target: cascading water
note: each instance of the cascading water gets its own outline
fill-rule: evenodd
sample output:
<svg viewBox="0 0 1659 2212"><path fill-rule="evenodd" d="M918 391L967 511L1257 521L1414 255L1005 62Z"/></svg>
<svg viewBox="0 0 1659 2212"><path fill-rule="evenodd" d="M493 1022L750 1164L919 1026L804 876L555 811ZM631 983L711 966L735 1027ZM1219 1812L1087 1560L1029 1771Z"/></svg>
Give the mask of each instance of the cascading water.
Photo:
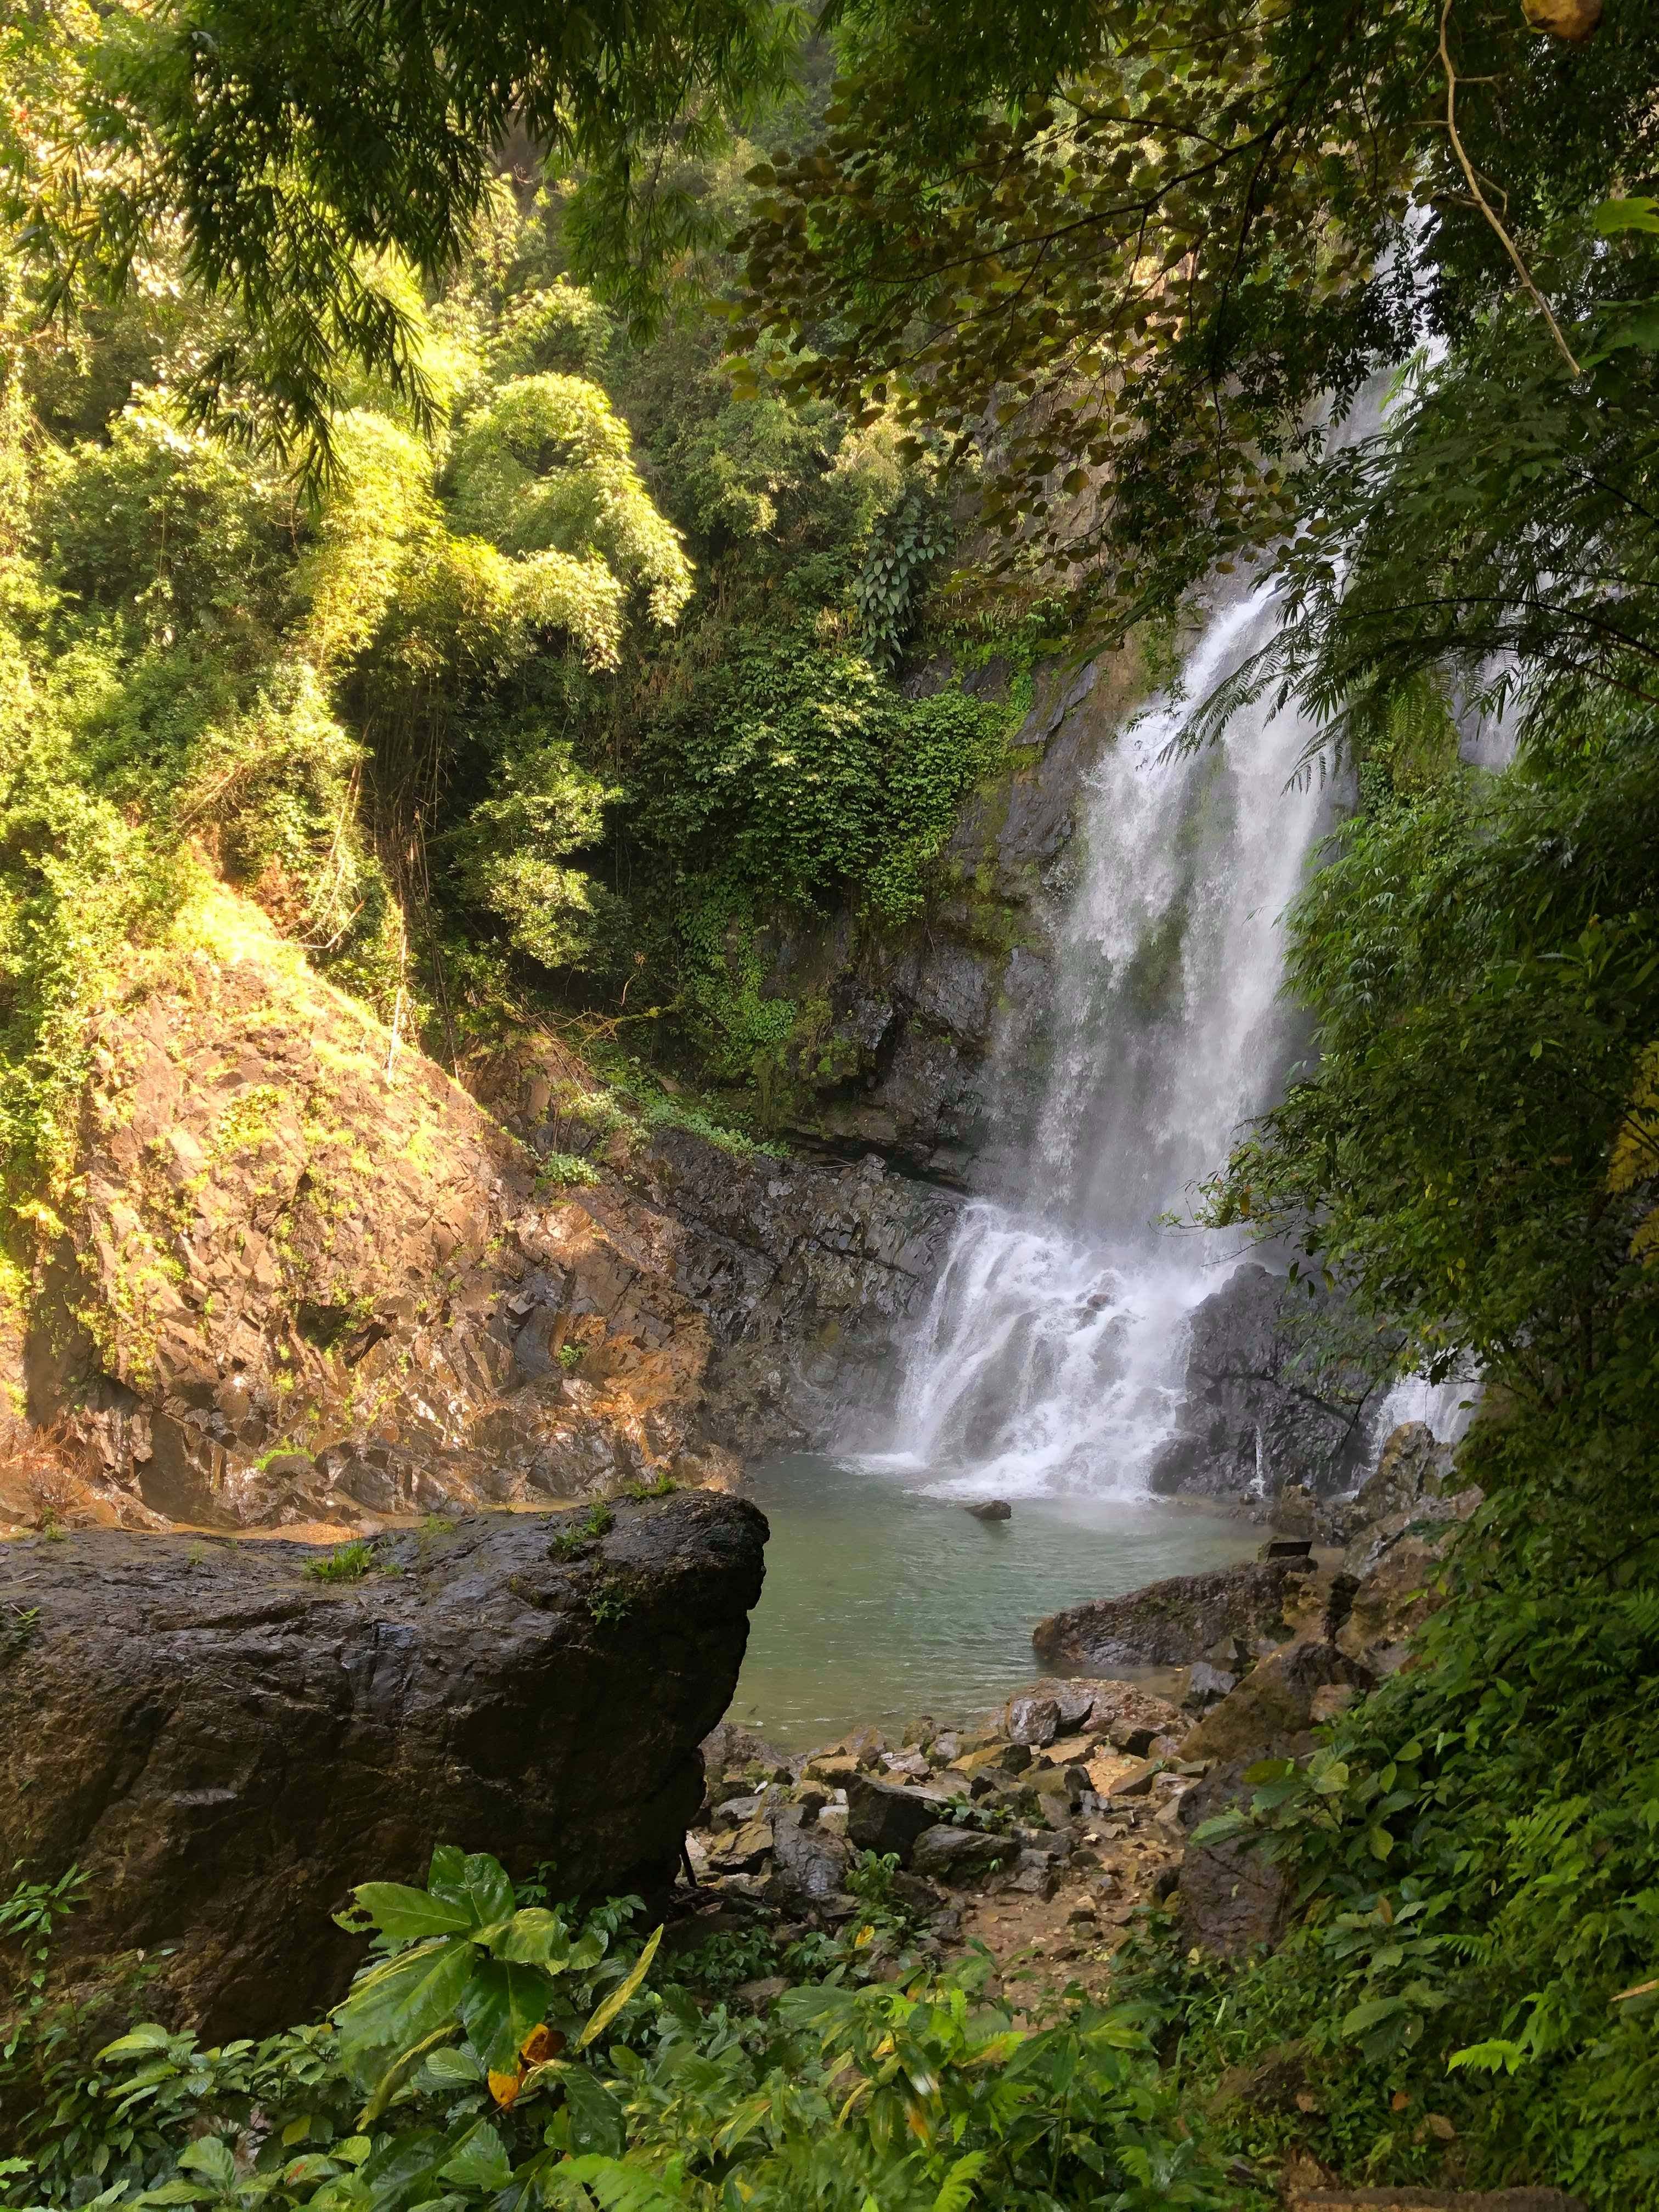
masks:
<svg viewBox="0 0 1659 2212"><path fill-rule="evenodd" d="M1164 702L1127 727L1090 782L1079 823L1085 870L1060 924L1054 1030L1057 1044L1034 1138L1003 1201L970 1205L905 1360L889 1461L928 1469L953 1495L1018 1495L1139 1489L1171 1425L1180 1392L1184 1316L1216 1286L1232 1249L1213 1236L1160 1229L1158 1218L1223 1161L1239 1124L1272 1103L1296 1045L1279 989L1283 957L1279 922L1327 818L1317 783L1289 787L1311 732L1300 715L1264 702L1234 716L1220 746L1165 759L1183 709ZM1272 589L1261 585L1217 610L1186 665L1184 690L1197 699L1270 641L1279 616Z"/></svg>

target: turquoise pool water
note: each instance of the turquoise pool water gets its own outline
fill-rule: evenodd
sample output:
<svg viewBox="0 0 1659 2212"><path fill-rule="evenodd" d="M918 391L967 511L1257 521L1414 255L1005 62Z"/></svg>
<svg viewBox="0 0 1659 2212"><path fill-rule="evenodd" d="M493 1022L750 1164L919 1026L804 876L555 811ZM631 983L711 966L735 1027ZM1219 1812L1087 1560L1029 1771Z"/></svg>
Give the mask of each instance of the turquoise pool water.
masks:
<svg viewBox="0 0 1659 2212"><path fill-rule="evenodd" d="M816 1455L793 1455L752 1468L750 1491L771 1521L766 1578L731 1717L763 1730L783 1749L809 1749L865 1721L890 1730L927 1712L940 1722L967 1719L988 1709L1039 1672L1029 1641L1034 1623L1060 1607L1255 1555L1261 1528L1192 1506L1107 1497L1015 1500L1011 1521L981 1524L955 1503L924 1494L927 1471L893 1472Z"/></svg>

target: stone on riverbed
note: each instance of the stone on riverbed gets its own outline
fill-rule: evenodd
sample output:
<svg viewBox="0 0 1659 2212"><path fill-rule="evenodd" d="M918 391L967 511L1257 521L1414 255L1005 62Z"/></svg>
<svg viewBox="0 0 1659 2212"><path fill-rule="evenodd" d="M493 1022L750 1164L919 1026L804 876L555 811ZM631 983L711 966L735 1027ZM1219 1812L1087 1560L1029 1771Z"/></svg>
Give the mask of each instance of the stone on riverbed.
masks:
<svg viewBox="0 0 1659 2212"><path fill-rule="evenodd" d="M948 1823L928 1827L917 1840L912 1853L912 1872L952 1885L974 1881L991 1871L994 1863L1016 1855L1018 1848L1006 1838Z"/></svg>
<svg viewBox="0 0 1659 2212"><path fill-rule="evenodd" d="M883 1855L896 1854L906 1863L919 1837L939 1820L943 1799L938 1796L880 1782L860 1773L848 1780L847 1832L849 1842L858 1848Z"/></svg>
<svg viewBox="0 0 1659 2212"><path fill-rule="evenodd" d="M813 1904L842 1890L850 1857L848 1844L830 1827L822 1825L816 1802L781 1808L774 1822L774 1882L783 1901L791 1904Z"/></svg>
<svg viewBox="0 0 1659 2212"><path fill-rule="evenodd" d="M1012 1518L1012 1508L1008 1502L1001 1499L992 1499L968 1504L963 1510L981 1522L988 1523L1005 1522Z"/></svg>
<svg viewBox="0 0 1659 2212"><path fill-rule="evenodd" d="M362 1946L331 1920L359 1881L421 1881L434 1843L492 1852L518 1875L551 1857L562 1887L602 1893L667 1887L703 1787L696 1747L731 1698L760 1585L766 1521L745 1501L691 1492L617 1512L616 1527L574 1563L551 1549L565 1516L494 1515L464 1519L453 1533L383 1540L362 1579L323 1582L303 1571L328 1555L289 1541L222 1542L103 1530L0 1551L0 1610L32 1626L0 1668L0 1859L27 1879L55 1880L74 1863L89 1876L82 1905L54 1934L54 1966L85 1978L105 1959L143 1947L161 1969L144 1997L158 2017L188 2016L210 2041L228 2033L258 2034L315 2014L340 1994Z"/></svg>

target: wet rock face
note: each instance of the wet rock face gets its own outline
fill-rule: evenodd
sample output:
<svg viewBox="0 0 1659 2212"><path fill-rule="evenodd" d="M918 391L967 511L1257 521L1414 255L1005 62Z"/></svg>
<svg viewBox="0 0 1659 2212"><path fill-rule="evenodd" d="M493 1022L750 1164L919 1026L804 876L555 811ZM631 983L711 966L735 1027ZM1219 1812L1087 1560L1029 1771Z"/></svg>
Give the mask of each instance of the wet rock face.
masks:
<svg viewBox="0 0 1659 2212"><path fill-rule="evenodd" d="M1375 1396L1372 1379L1356 1361L1340 1357L1340 1310L1329 1300L1310 1301L1304 1290L1253 1263L1239 1267L1190 1317L1184 1403L1178 1432L1164 1449L1152 1471L1152 1485L1160 1492L1215 1496L1277 1493L1285 1485L1304 1486L1317 1496L1344 1489L1357 1479L1365 1452L1364 1416Z"/></svg>
<svg viewBox="0 0 1659 2212"><path fill-rule="evenodd" d="M1097 1674L1121 1666L1191 1665L1220 1645L1240 1644L1252 1655L1259 1644L1286 1642L1294 1631L1286 1609L1292 1610L1315 1571L1306 1559L1241 1565L1164 1580L1121 1597L1093 1601L1050 1616L1035 1627L1031 1641L1039 1657L1047 1666Z"/></svg>
<svg viewBox="0 0 1659 2212"><path fill-rule="evenodd" d="M1329 1709L1330 1700L1321 1703L1320 1692L1345 1689L1352 1693L1369 1685L1366 1674L1333 1644L1323 1640L1297 1642L1264 1657L1204 1716L1181 1747L1183 1759L1235 1762L1255 1758L1295 1756L1312 1748L1315 1717Z"/></svg>
<svg viewBox="0 0 1659 2212"><path fill-rule="evenodd" d="M1178 1921L1181 1942L1225 1958L1242 1958L1259 1945L1275 1943L1285 1932L1291 1917L1292 1893L1286 1875L1246 1837L1236 1837L1206 1844L1188 1844L1181 1868L1178 1893ZM1236 1804L1248 1802L1252 1792L1243 1779L1249 1760L1218 1765L1181 1798L1177 1816L1180 1827L1189 1838L1203 1823Z"/></svg>
<svg viewBox="0 0 1659 2212"><path fill-rule="evenodd" d="M30 1625L0 1661L0 1854L31 1878L54 1879L73 1863L88 1875L84 1902L55 1936L55 1958L71 1972L136 1948L174 1949L145 2002L200 2021L204 2034L255 2033L313 2014L337 1996L359 1948L329 1919L358 1881L418 1879L436 1842L493 1852L520 1876L551 1859L560 1887L603 1894L668 1882L704 1786L696 1747L731 1698L762 1578L764 1518L745 1502L695 1493L618 1512L613 1530L568 1559L553 1541L576 1516L489 1516L464 1521L451 1533L382 1540L363 1579L325 1583L303 1570L328 1553L279 1540L230 1545L100 1529L0 1552L0 1610Z"/></svg>
<svg viewBox="0 0 1659 2212"><path fill-rule="evenodd" d="M636 1188L659 1212L675 1291L707 1320L714 1342L707 1379L705 1431L724 1447L753 1452L818 1433L841 1401L878 1396L896 1331L932 1287L956 1223L960 1203L953 1195L890 1170L874 1156L848 1168L757 1154L739 1157L688 1132L661 1131L632 1176Z"/></svg>
<svg viewBox="0 0 1659 2212"><path fill-rule="evenodd" d="M1343 1516L1358 1530L1364 1531L1416 1506L1424 1498L1438 1498L1456 1486L1454 1475L1454 1447L1437 1441L1426 1424L1413 1421L1395 1427L1382 1443L1376 1468L1345 1509Z"/></svg>

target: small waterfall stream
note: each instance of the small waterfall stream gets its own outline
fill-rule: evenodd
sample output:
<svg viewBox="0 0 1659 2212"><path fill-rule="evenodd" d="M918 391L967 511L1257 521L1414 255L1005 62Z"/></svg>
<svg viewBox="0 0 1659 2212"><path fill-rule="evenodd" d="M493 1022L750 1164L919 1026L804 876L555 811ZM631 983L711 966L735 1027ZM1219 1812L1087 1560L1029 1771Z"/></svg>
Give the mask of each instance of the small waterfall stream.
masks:
<svg viewBox="0 0 1659 2212"><path fill-rule="evenodd" d="M1291 1017L1279 999L1282 915L1329 815L1317 781L1287 789L1311 732L1294 710L1272 714L1270 699L1234 717L1221 746L1165 759L1184 708L1166 700L1129 725L1091 778L1079 817L1083 870L1060 923L1054 1054L1034 1136L1001 1199L970 1204L906 1357L887 1465L925 1469L953 1496L1100 1493L1137 1492L1170 1427L1181 1386L1185 1316L1221 1281L1237 1243L1158 1227L1161 1212L1190 1205L1193 1185L1222 1164L1238 1126L1275 1097L1297 1043ZM1271 639L1279 611L1265 584L1218 607L1185 665L1184 690L1194 701Z"/></svg>

